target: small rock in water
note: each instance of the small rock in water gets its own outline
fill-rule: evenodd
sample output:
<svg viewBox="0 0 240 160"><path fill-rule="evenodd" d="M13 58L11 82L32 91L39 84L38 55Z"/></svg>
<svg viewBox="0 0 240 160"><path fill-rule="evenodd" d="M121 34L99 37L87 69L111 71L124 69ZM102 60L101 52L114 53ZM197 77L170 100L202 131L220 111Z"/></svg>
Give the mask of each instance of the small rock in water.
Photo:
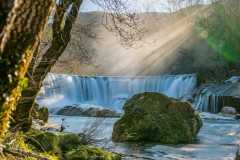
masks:
<svg viewBox="0 0 240 160"><path fill-rule="evenodd" d="M234 115L238 113L237 112L235 108L228 106L226 106L222 108L221 113L226 114Z"/></svg>
<svg viewBox="0 0 240 160"><path fill-rule="evenodd" d="M240 118L240 114L236 114L235 117L236 120L239 120Z"/></svg>
<svg viewBox="0 0 240 160"><path fill-rule="evenodd" d="M96 108L92 107L88 108L83 108L76 106L67 106L65 107L64 107L57 112L57 115L73 116L77 116L92 117L120 117L120 114L113 110L112 110L105 108Z"/></svg>
<svg viewBox="0 0 240 160"><path fill-rule="evenodd" d="M234 76L229 79L224 82L226 83L236 83L240 82L240 77L238 76Z"/></svg>

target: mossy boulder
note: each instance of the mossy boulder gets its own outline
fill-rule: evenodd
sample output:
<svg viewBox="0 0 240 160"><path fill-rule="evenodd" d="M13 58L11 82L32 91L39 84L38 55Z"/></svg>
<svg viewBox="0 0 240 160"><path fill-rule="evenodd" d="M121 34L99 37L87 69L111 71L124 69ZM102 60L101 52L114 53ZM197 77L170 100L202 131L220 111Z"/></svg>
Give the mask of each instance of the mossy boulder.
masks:
<svg viewBox="0 0 240 160"><path fill-rule="evenodd" d="M70 151L65 154L65 159L70 160L103 160L121 160L121 156L104 150L99 148L94 147L85 145L81 146L80 146L76 149Z"/></svg>
<svg viewBox="0 0 240 160"><path fill-rule="evenodd" d="M134 96L126 102L123 108L124 110L124 115L114 125L112 136L112 140L119 142L127 141L148 142L155 142L165 144L169 144L190 143L194 140L202 125L202 122L199 115L195 112L191 105L187 102L181 102L175 99L170 98L162 94L158 93L153 93L148 92L144 93L141 93Z"/></svg>

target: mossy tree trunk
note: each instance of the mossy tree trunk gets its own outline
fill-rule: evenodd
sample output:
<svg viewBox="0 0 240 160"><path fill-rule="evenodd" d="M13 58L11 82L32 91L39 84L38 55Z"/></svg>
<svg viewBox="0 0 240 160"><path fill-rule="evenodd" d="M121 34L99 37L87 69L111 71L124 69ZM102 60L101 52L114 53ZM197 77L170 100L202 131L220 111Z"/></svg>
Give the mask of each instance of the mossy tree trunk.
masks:
<svg viewBox="0 0 240 160"><path fill-rule="evenodd" d="M9 124L10 116L16 105L20 97L22 89L27 85L27 80L24 78L28 68L29 64L31 61L33 52L38 48L40 36L51 6L52 0L27 0L29 1L21 0L10 1L8 0L0 0L0 16L6 20L1 19L2 25L1 23L0 50L0 116L0 140L3 140L4 136L8 129Z"/></svg>
<svg viewBox="0 0 240 160"><path fill-rule="evenodd" d="M29 85L27 89L23 91L23 96L21 98L14 116L14 120L13 127L26 131L30 129L32 121L31 113L33 108L35 104L35 99L42 85L42 83L47 74L51 69L63 52L67 46L71 38L71 34L72 26L76 19L78 15L78 11L81 5L82 0L68 0L56 5L56 8L53 20L52 29L53 35L52 40L50 46L43 55L40 62L35 66L34 66L32 71Z"/></svg>

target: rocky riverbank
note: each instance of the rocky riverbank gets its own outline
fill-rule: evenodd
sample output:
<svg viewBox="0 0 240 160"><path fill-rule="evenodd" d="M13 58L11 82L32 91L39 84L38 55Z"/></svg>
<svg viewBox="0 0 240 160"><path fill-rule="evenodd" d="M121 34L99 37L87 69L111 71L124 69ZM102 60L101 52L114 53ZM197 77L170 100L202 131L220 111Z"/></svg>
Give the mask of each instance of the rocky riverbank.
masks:
<svg viewBox="0 0 240 160"><path fill-rule="evenodd" d="M73 116L91 117L120 117L121 114L116 112L116 111L104 108L94 108L92 107L88 108L84 108L74 105L76 106L66 106L57 111L56 115Z"/></svg>

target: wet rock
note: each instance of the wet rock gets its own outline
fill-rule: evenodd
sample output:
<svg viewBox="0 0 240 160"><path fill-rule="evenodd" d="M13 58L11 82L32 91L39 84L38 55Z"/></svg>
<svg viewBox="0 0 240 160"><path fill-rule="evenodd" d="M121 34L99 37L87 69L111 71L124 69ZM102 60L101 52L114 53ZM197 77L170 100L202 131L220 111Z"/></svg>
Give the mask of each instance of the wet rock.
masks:
<svg viewBox="0 0 240 160"><path fill-rule="evenodd" d="M88 108L90 109L86 109L83 113L83 115L93 117L119 117L120 115L120 114L112 110L106 109L92 108Z"/></svg>
<svg viewBox="0 0 240 160"><path fill-rule="evenodd" d="M89 107L91 108L84 109L80 107L76 106L67 106L61 109L57 112L57 115L74 116L78 116L93 117L118 117L121 115L115 111L108 109L104 109Z"/></svg>
<svg viewBox="0 0 240 160"><path fill-rule="evenodd" d="M74 116L81 116L84 110L80 107L72 106L67 106L65 107L64 107L57 112L57 115Z"/></svg>
<svg viewBox="0 0 240 160"><path fill-rule="evenodd" d="M229 79L223 82L226 83L235 83L240 82L240 77L238 76L234 76Z"/></svg>
<svg viewBox="0 0 240 160"><path fill-rule="evenodd" d="M228 106L226 106L222 108L221 113L226 114L234 115L238 113L237 112L235 108Z"/></svg>
<svg viewBox="0 0 240 160"><path fill-rule="evenodd" d="M126 141L149 142L156 142L164 144L170 144L189 143L193 141L196 136L202 125L202 122L199 115L197 114L189 103L185 102L181 102L177 100L170 98L162 94L156 93L142 93L134 96L125 103L124 108L124 114L121 119L117 121L114 125L112 136L113 140L119 142Z"/></svg>
<svg viewBox="0 0 240 160"><path fill-rule="evenodd" d="M236 114L235 117L236 120L239 120L240 118L240 114Z"/></svg>

